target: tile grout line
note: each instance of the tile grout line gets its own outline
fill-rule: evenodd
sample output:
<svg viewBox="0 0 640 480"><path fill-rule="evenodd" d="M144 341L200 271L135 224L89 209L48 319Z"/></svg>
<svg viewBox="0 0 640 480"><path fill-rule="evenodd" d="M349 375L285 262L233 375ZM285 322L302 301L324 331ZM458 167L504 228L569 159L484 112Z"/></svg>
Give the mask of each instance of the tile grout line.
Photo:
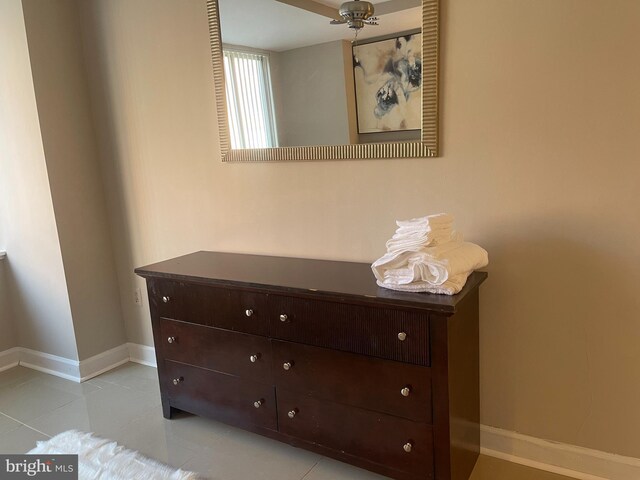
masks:
<svg viewBox="0 0 640 480"><path fill-rule="evenodd" d="M2 415L16 422L22 426L26 427L51 439L51 435L45 434L47 433L42 432L31 426L3 412L0 412L0 415ZM17 428L15 429L19 428L21 427L15 427Z"/></svg>
<svg viewBox="0 0 640 480"><path fill-rule="evenodd" d="M301 480L304 480L315 467L320 463L322 459L318 459L314 464L301 478Z"/></svg>
<svg viewBox="0 0 640 480"><path fill-rule="evenodd" d="M0 415L2 415L19 424L30 428L28 425L21 421L1 411L0 410ZM17 428L19 428L18 426Z"/></svg>
<svg viewBox="0 0 640 480"><path fill-rule="evenodd" d="M37 429L26 424L23 425L30 429L45 436L50 439L52 436L45 433Z"/></svg>
<svg viewBox="0 0 640 480"><path fill-rule="evenodd" d="M197 453L190 449L186 447L183 447L193 453L193 456L188 458L188 459L180 464L177 468L182 469L190 462L195 459L199 456L198 453ZM199 473L201 472L197 472L195 473ZM190 468L189 471L191 471Z"/></svg>

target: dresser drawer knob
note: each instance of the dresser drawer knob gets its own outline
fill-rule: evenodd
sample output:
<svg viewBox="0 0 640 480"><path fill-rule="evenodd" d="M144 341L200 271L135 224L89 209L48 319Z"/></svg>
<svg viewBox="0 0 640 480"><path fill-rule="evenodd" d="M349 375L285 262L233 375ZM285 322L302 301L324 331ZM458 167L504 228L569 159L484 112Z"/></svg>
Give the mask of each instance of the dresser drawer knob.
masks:
<svg viewBox="0 0 640 480"><path fill-rule="evenodd" d="M184 381L184 379L183 377L179 377L174 379L173 378L173 383L174 385L178 385L180 383Z"/></svg>
<svg viewBox="0 0 640 480"><path fill-rule="evenodd" d="M259 358L260 358L260 354L259 353L257 354L250 355L249 360L250 358L251 363L256 363Z"/></svg>
<svg viewBox="0 0 640 480"><path fill-rule="evenodd" d="M410 442L408 442L404 444L403 448L405 452L410 453L412 450L413 444Z"/></svg>
<svg viewBox="0 0 640 480"><path fill-rule="evenodd" d="M291 418L291 419L295 417L298 412L298 410L297 408L293 408L295 409L289 411L288 413L288 417Z"/></svg>
<svg viewBox="0 0 640 480"><path fill-rule="evenodd" d="M401 391L402 396L407 397L410 395L411 391L410 387L407 386L407 387L402 388Z"/></svg>
<svg viewBox="0 0 640 480"><path fill-rule="evenodd" d="M172 336L169 336L167 340L169 344L177 343L176 337Z"/></svg>
<svg viewBox="0 0 640 480"><path fill-rule="evenodd" d="M401 332L399 333L398 334L398 339L401 341L405 341L406 337L407 339L407 334L405 332Z"/></svg>
<svg viewBox="0 0 640 480"><path fill-rule="evenodd" d="M288 371L289 370L292 368L293 364L293 362L285 362L283 365L283 369Z"/></svg>
<svg viewBox="0 0 640 480"><path fill-rule="evenodd" d="M253 404L255 408L259 408L263 405L264 401L265 400L261 399L259 400L254 402L254 404Z"/></svg>
<svg viewBox="0 0 640 480"><path fill-rule="evenodd" d="M168 296L164 296L163 295L162 300L164 303L168 303L170 301L170 297Z"/></svg>
<svg viewBox="0 0 640 480"><path fill-rule="evenodd" d="M279 318L281 322L287 322L288 320L288 316L285 314L280 314Z"/></svg>
<svg viewBox="0 0 640 480"><path fill-rule="evenodd" d="M252 309L247 309L246 311L245 309L245 314L247 317L251 317L253 314L254 313Z"/></svg>

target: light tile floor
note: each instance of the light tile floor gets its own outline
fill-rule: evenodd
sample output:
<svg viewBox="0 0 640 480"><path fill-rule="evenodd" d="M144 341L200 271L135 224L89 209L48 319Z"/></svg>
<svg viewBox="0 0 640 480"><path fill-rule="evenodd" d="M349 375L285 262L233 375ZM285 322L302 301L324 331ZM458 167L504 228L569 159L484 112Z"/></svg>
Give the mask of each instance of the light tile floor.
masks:
<svg viewBox="0 0 640 480"><path fill-rule="evenodd" d="M0 453L23 453L34 447L36 442L70 429L82 430L115 440L129 448L176 467L200 472L213 480L352 480L382 480L386 478L342 463L204 418L183 414L172 420L165 420L162 415L156 369L129 363L82 384L78 384L22 367L16 367L0 373ZM568 480L567 478L488 457L480 456L471 480Z"/></svg>

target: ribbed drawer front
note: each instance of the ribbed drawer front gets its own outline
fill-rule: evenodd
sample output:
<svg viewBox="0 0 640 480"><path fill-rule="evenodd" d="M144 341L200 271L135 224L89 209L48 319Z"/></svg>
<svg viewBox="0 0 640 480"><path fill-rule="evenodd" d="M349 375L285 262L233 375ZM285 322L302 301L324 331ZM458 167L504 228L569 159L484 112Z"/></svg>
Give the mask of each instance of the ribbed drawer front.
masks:
<svg viewBox="0 0 640 480"><path fill-rule="evenodd" d="M431 423L432 417L431 394L431 368L424 367L316 347L273 340L273 374L277 388L283 388L320 399L327 400L390 414L421 422Z"/></svg>
<svg viewBox="0 0 640 480"><path fill-rule="evenodd" d="M335 349L421 365L429 366L429 338L428 315L395 309L376 308L344 303L331 302L274 295L269 295L269 312L272 336L275 338Z"/></svg>
<svg viewBox="0 0 640 480"><path fill-rule="evenodd" d="M268 383L272 382L271 367L272 359L270 342L268 338L210 327L191 324L174 320L160 319L160 327L162 343L160 347L164 358L205 368L261 381Z"/></svg>
<svg viewBox="0 0 640 480"><path fill-rule="evenodd" d="M204 369L166 360L165 365L167 373L164 386L172 406L195 414L209 416L238 424L250 424L274 430L277 429L275 394L273 386L242 379L234 376L222 374Z"/></svg>
<svg viewBox="0 0 640 480"><path fill-rule="evenodd" d="M278 416L279 430L283 433L321 445L383 465L403 471L423 475L425 479L433 478L433 436L431 426L379 413L319 400L287 391L283 389L278 389Z"/></svg>
<svg viewBox="0 0 640 480"><path fill-rule="evenodd" d="M231 330L267 336L269 331L268 318L266 312L266 295L254 292L215 287L198 284L155 279L148 281L149 298L151 302L155 302L159 316L163 318L179 320L186 322L218 327Z"/></svg>

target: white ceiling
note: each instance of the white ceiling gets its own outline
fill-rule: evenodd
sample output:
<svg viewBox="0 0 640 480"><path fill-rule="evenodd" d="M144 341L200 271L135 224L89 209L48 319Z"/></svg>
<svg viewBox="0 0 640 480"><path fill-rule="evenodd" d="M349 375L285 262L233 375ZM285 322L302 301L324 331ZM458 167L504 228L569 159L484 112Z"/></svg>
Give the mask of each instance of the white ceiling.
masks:
<svg viewBox="0 0 640 480"><path fill-rule="evenodd" d="M239 45L278 52L338 40L353 40L354 32L345 25L329 25L329 18L272 0L219 0L222 35L223 43ZM379 26L366 26L358 35L358 40L420 28L421 24L421 8L417 7L380 16ZM338 6L343 2L340 0L322 0L322 3ZM384 0L375 0L371 3L379 3Z"/></svg>

